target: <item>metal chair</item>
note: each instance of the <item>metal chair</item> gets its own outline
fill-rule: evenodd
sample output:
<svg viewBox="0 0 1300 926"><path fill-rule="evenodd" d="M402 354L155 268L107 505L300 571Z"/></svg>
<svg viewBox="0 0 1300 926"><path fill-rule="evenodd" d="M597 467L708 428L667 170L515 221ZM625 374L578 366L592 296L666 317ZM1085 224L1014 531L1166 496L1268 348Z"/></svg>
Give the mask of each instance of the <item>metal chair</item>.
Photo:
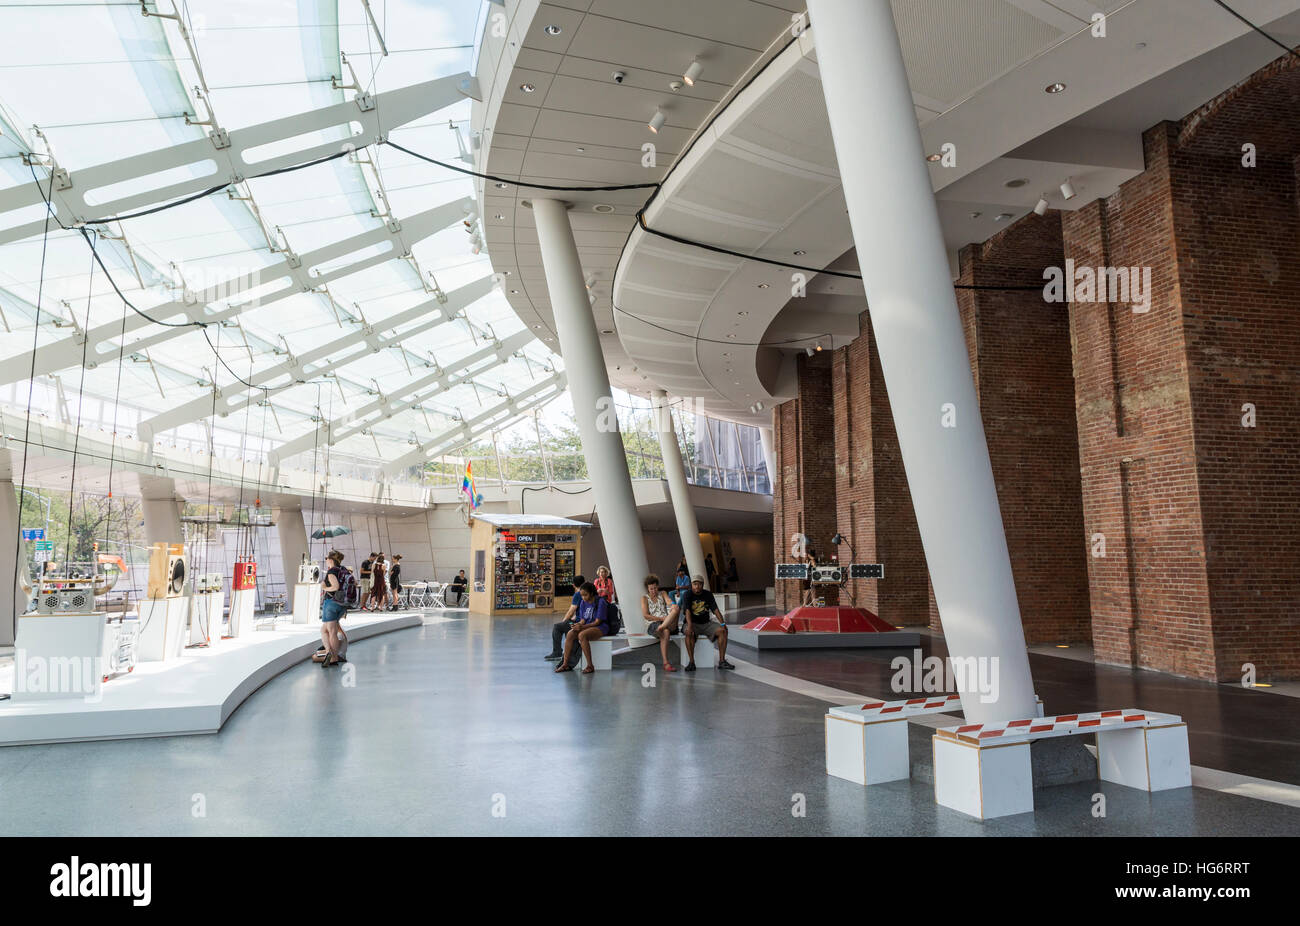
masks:
<svg viewBox="0 0 1300 926"><path fill-rule="evenodd" d="M441 609L446 609L445 599L445 595L447 587L447 583L434 583L429 587L428 598L428 603L426 607Z"/></svg>

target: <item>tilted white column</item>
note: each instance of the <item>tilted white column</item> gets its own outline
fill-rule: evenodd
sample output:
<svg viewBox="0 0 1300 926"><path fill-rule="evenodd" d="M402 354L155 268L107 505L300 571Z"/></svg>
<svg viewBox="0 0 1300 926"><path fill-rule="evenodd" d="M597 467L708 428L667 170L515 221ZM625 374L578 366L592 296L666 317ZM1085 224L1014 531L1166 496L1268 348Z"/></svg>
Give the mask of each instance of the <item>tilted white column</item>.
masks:
<svg viewBox="0 0 1300 926"><path fill-rule="evenodd" d="M967 722L985 722L1034 716L1035 698L1002 520L938 214L896 28L889 0L809 0L808 5L827 110L869 309L909 485L947 646L955 668L981 661L996 683L994 697L980 697L973 679L959 686Z"/></svg>
<svg viewBox="0 0 1300 926"><path fill-rule="evenodd" d="M537 199L533 205L540 249L559 341L603 539L622 604L621 611L628 631L640 633L645 627L638 603L641 581L648 572L648 561L606 367L565 203L551 199ZM590 573L596 564L587 564Z"/></svg>
<svg viewBox="0 0 1300 926"><path fill-rule="evenodd" d="M142 507L146 540L150 544L159 542L180 543L184 541L184 535L181 517L183 503L177 498L174 481L170 478L141 476L139 480L142 496Z"/></svg>
<svg viewBox="0 0 1300 926"><path fill-rule="evenodd" d="M777 492L779 484L775 456L773 427L759 427L761 446L773 495Z"/></svg>
<svg viewBox="0 0 1300 926"><path fill-rule="evenodd" d="M16 633L16 616L24 611L28 602L28 596L19 587L19 570L27 552L24 545L20 543L19 505L15 486L11 478L0 478L0 646L14 645Z"/></svg>
<svg viewBox="0 0 1300 926"><path fill-rule="evenodd" d="M304 518L300 507L280 507L276 525L278 534L283 568L285 576L286 602L286 609L292 611L294 601L295 585L303 555L309 551Z"/></svg>
<svg viewBox="0 0 1300 926"><path fill-rule="evenodd" d="M699 534L698 522L689 495L689 486L666 392L657 388L653 393L654 415L664 466L672 503L683 549L691 575L706 575L704 556ZM674 577L661 577L668 588L673 586Z"/></svg>

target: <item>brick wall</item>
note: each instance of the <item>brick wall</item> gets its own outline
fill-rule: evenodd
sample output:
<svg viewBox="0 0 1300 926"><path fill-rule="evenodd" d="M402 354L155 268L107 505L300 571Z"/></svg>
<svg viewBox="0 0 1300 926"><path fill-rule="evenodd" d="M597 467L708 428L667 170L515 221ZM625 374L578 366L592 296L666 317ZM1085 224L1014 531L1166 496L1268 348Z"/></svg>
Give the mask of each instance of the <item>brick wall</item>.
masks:
<svg viewBox="0 0 1300 926"><path fill-rule="evenodd" d="M1045 216L1028 215L983 244L968 246L961 251L959 284L966 286L1029 286L1030 290L958 289L958 297L1010 558L1027 643L1088 641L1090 637L1087 566L1074 406L1074 389L1068 307L1043 301L1044 269L1063 265L1061 214L1049 211Z"/></svg>

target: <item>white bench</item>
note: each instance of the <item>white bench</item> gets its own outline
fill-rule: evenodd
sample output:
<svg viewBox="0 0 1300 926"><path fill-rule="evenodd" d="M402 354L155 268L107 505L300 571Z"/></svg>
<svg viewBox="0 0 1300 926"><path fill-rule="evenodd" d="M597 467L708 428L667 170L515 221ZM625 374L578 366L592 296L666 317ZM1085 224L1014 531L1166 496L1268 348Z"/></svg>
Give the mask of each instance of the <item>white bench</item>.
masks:
<svg viewBox="0 0 1300 926"><path fill-rule="evenodd" d="M935 799L937 803L984 820L1034 810L1030 743L1038 739L1096 733L1098 775L1102 780L1154 792L1192 785L1187 729L1180 716L1129 709L1016 720L992 724L967 724L939 729L933 738Z"/></svg>
<svg viewBox="0 0 1300 926"><path fill-rule="evenodd" d="M961 711L960 694L938 694L934 696L887 702L878 702L830 708L825 717L825 746L827 774L865 785L905 779L910 776L910 755L907 719L921 715Z"/></svg>
<svg viewBox="0 0 1300 926"><path fill-rule="evenodd" d="M613 656L625 653L657 642L657 638L648 634L634 634L621 633L608 636L590 642L593 667L596 671L611 671ZM575 644L577 658L576 669L581 671L585 666L585 658L582 654L580 646Z"/></svg>

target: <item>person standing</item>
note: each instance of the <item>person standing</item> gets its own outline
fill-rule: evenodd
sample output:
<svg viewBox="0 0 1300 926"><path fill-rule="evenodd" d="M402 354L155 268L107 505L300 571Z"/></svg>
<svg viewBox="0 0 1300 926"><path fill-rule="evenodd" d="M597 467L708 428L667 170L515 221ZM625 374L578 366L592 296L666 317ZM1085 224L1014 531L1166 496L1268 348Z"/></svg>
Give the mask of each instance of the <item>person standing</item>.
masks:
<svg viewBox="0 0 1300 926"><path fill-rule="evenodd" d="M372 566L377 554L372 551L366 559L361 562L359 578L359 598L358 607L363 610L368 609L373 586Z"/></svg>
<svg viewBox="0 0 1300 926"><path fill-rule="evenodd" d="M597 576L593 583L600 597L610 604L617 603L617 598L612 575L607 566L601 565L597 571Z"/></svg>
<svg viewBox="0 0 1300 926"><path fill-rule="evenodd" d="M717 588L718 573L711 553L706 555L705 565L707 580L707 589L711 591Z"/></svg>
<svg viewBox="0 0 1300 926"><path fill-rule="evenodd" d="M738 577L738 566L736 558L733 556L729 561L727 569L727 580L728 590L733 592L738 591L739 580Z"/></svg>
<svg viewBox="0 0 1300 926"><path fill-rule="evenodd" d="M343 595L343 554L333 549L326 557L327 571L322 580L321 636L325 651L321 664L324 669L346 661L347 638L338 621L347 613L347 602L341 599Z"/></svg>
<svg viewBox="0 0 1300 926"><path fill-rule="evenodd" d="M385 555L382 551L377 553L372 566L372 580L373 584L371 598L371 605L368 610L382 610L387 599L387 589Z"/></svg>
<svg viewBox="0 0 1300 926"><path fill-rule="evenodd" d="M392 602L387 610L394 611L398 610L402 588L401 583L401 564L402 556L396 553L393 558L393 563L388 576L388 584L392 592Z"/></svg>

